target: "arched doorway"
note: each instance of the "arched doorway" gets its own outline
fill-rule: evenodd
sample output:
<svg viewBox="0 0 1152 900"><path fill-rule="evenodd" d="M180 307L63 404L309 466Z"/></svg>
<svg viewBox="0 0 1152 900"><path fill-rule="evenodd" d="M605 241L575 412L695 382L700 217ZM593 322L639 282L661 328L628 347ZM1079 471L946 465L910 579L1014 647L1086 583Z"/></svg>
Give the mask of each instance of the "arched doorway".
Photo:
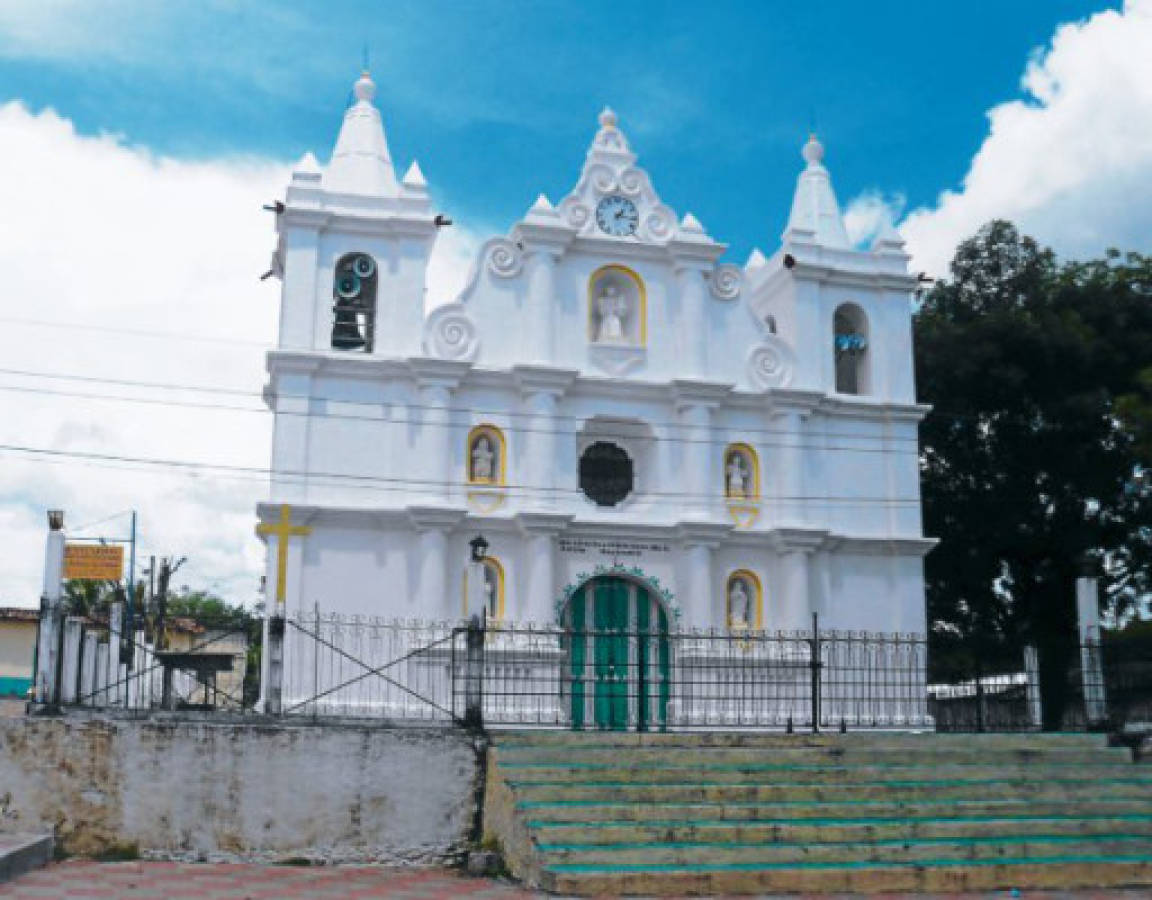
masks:
<svg viewBox="0 0 1152 900"><path fill-rule="evenodd" d="M667 724L671 667L667 611L647 586L618 576L600 576L587 581L572 596L563 614L567 648L566 670L572 728L579 730L588 727L610 730L663 730Z"/></svg>

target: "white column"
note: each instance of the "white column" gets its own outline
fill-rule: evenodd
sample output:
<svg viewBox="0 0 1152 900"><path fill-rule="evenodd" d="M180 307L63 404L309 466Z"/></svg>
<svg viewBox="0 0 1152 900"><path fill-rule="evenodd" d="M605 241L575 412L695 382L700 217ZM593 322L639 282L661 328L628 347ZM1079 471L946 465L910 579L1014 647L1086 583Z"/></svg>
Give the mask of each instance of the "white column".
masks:
<svg viewBox="0 0 1152 900"><path fill-rule="evenodd" d="M782 595L774 599L774 605L780 610L778 619L772 623L773 627L790 631L811 629L811 610L809 591L808 551L797 549L785 549L780 555Z"/></svg>
<svg viewBox="0 0 1152 900"><path fill-rule="evenodd" d="M1081 674L1086 717L1089 724L1099 723L1107 717L1106 697L1101 655L1101 639L1099 623L1099 594L1097 578L1093 575L1082 575L1076 579L1076 592L1079 640L1081 652Z"/></svg>
<svg viewBox="0 0 1152 900"><path fill-rule="evenodd" d="M419 573L418 591L412 599L414 603L413 615L423 618L443 618L453 622L461 617L461 602L458 594L449 597L446 586L447 548L447 536L444 529L433 526L421 531L419 538Z"/></svg>
<svg viewBox="0 0 1152 900"><path fill-rule="evenodd" d="M685 403L680 406L681 438L683 445L683 486L688 496L684 498L687 516L695 518L708 518L716 495L720 494L720 486L710 484L713 467L712 422L711 405L704 403Z"/></svg>
<svg viewBox="0 0 1152 900"><path fill-rule="evenodd" d="M93 695L96 688L97 656L99 641L98 635L94 632L84 632L82 654L80 684L80 694L77 699L83 705L95 705L98 699Z"/></svg>
<svg viewBox="0 0 1152 900"><path fill-rule="evenodd" d="M535 391L529 395L526 404L530 413L525 434L526 450L525 457L528 467L528 484L532 491L525 499L526 504L539 508L552 507L555 502L555 476L558 461L556 457L557 437L557 423L555 417L557 406L557 393L550 391Z"/></svg>
<svg viewBox="0 0 1152 900"><path fill-rule="evenodd" d="M555 577L555 534L545 532L532 535L527 541L528 563L528 575L523 618L529 621L542 624L551 623L554 617L553 604L556 592Z"/></svg>
<svg viewBox="0 0 1152 900"><path fill-rule="evenodd" d="M685 547L685 563L687 567L687 596L681 598L682 608L686 614L686 626L702 628L716 627L723 621L723 617L717 615L714 600L715 590L713 576L713 546L708 543L687 543Z"/></svg>
<svg viewBox="0 0 1152 900"><path fill-rule="evenodd" d="M533 248L527 256L526 266L528 289L526 300L526 327L523 333L523 360L550 364L553 360L554 342L553 323L555 258L554 251L544 248Z"/></svg>
<svg viewBox="0 0 1152 900"><path fill-rule="evenodd" d="M685 368L687 376L701 378L707 376L709 335L704 277L702 268L694 266L684 266L677 269L677 277L681 300L682 324L678 330L684 341L681 363Z"/></svg>
<svg viewBox="0 0 1152 900"><path fill-rule="evenodd" d="M803 452L803 419L799 412L785 409L774 416L772 422L772 436L777 444L778 476L776 480L778 496L776 522L782 525L803 523L805 519Z"/></svg>
<svg viewBox="0 0 1152 900"><path fill-rule="evenodd" d="M37 670L35 674L35 697L39 703L51 703L58 697L57 664L59 653L60 608L63 591L63 571L65 536L63 528L50 528L47 536L42 588L39 636L37 650Z"/></svg>
<svg viewBox="0 0 1152 900"><path fill-rule="evenodd" d="M63 631L63 657L61 669L60 702L67 704L76 703L79 674L83 618L69 616L64 620Z"/></svg>
<svg viewBox="0 0 1152 900"><path fill-rule="evenodd" d="M120 648L124 607L123 603L116 602L109 604L109 625L107 666L106 671L106 683L109 688L105 702L110 705L121 705L123 701L123 685L118 683L120 679Z"/></svg>
<svg viewBox="0 0 1152 900"><path fill-rule="evenodd" d="M446 385L439 383L424 383L420 389L420 399L422 406L421 440L422 474L425 483L421 492L424 496L435 499L450 497L452 483L464 480L463 472L451 472L452 445L454 437L451 427L451 411L452 391Z"/></svg>

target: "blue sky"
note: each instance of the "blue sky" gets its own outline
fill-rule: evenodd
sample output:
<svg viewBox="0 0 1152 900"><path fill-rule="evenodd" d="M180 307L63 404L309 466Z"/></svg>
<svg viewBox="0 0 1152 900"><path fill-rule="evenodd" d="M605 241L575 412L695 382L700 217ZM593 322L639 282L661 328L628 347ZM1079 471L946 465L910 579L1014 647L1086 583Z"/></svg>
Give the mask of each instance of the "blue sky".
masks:
<svg viewBox="0 0 1152 900"><path fill-rule="evenodd" d="M910 208L931 203L942 189L956 187L987 131L986 109L1018 94L1022 68L1030 53L1050 40L1056 26L1119 4L1050 0L1000 2L758 3L356 2L254 4L237 2L157 3L106 0L76 6L64 23L45 0L41 20L0 38L0 99L21 98L35 109L51 105L84 132L112 131L163 154L186 158L250 153L292 160L309 148L326 158L363 51L368 46L395 157L401 164L418 157L439 198L461 222L504 230L542 190L556 199L573 183L600 105L612 104L665 199L681 212L691 209L741 260L754 243L770 250L784 223L804 132L816 121L842 201L869 190L904 196Z"/></svg>

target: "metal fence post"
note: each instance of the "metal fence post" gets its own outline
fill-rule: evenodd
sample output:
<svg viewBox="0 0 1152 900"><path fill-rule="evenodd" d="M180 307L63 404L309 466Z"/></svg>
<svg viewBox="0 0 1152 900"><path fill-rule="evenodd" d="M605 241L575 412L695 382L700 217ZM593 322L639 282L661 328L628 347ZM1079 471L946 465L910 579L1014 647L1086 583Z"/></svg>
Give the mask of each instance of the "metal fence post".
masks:
<svg viewBox="0 0 1152 900"><path fill-rule="evenodd" d="M810 643L810 684L811 696L810 701L811 727L812 733L818 733L819 729L821 677L821 644L819 635L818 614L813 611L812 618L812 637Z"/></svg>
<svg viewBox="0 0 1152 900"><path fill-rule="evenodd" d="M465 700L464 725L471 728L481 728L483 724L483 679L484 657L484 629L480 616L473 614L469 620L467 628L465 672Z"/></svg>
<svg viewBox="0 0 1152 900"><path fill-rule="evenodd" d="M267 682L264 689L265 703L265 713L275 716L282 715L283 657L283 649L286 624L283 610L277 605L273 613L266 618L266 642L265 651L268 655L266 670Z"/></svg>

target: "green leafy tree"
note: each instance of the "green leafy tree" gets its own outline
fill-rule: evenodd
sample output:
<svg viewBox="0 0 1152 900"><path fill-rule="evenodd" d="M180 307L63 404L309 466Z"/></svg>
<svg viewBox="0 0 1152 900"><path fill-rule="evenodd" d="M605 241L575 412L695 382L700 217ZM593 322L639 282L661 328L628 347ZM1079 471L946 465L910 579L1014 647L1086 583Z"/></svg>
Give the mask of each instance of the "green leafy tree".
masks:
<svg viewBox="0 0 1152 900"><path fill-rule="evenodd" d="M1074 649L1074 583L1086 554L1104 563L1113 613L1121 613L1147 586L1148 492L1133 486L1140 462L1139 442L1123 400L1141 390L1141 373L1152 365L1152 301L1144 288L1152 283L1152 264L1139 255L1060 265L1054 255L1004 221L994 221L957 249L950 276L927 293L914 321L919 398L934 407L921 427L925 530L942 541L925 562L937 674L943 661L956 661L962 647L986 666L1007 660L1024 641L1040 646L1042 690L1051 727L1062 711L1064 674Z"/></svg>

